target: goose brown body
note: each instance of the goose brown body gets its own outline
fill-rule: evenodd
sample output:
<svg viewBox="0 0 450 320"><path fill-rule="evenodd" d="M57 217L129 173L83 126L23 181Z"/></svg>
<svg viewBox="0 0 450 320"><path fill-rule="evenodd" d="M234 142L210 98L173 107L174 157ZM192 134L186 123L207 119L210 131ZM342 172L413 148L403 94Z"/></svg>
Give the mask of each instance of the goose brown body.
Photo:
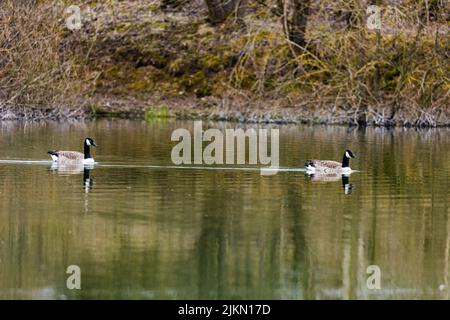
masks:
<svg viewBox="0 0 450 320"><path fill-rule="evenodd" d="M310 164L314 167L315 167L317 171L322 171L325 173L328 171L335 171L339 169L342 169L342 163L336 161L322 160L309 160Z"/></svg>
<svg viewBox="0 0 450 320"><path fill-rule="evenodd" d="M307 160L305 165L307 172L324 173L324 174L331 173L347 173L352 171L349 165L349 160L356 157L350 149L346 149L344 153L342 162L333 161L329 160Z"/></svg>
<svg viewBox="0 0 450 320"><path fill-rule="evenodd" d="M58 158L58 162L82 162L84 158L84 154L80 152L74 151L60 151L54 150L56 151L49 151L48 153L57 157Z"/></svg>

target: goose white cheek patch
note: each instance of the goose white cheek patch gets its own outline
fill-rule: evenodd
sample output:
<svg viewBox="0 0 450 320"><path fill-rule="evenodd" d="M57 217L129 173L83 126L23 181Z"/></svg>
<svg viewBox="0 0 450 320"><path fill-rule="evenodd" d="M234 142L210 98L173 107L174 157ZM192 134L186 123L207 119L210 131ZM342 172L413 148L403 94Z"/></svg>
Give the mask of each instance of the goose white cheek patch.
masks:
<svg viewBox="0 0 450 320"><path fill-rule="evenodd" d="M350 156L348 152L346 152L346 157L349 158L350 158Z"/></svg>
<svg viewBox="0 0 450 320"><path fill-rule="evenodd" d="M91 144L89 140L87 138L86 141L87 146L91 146Z"/></svg>

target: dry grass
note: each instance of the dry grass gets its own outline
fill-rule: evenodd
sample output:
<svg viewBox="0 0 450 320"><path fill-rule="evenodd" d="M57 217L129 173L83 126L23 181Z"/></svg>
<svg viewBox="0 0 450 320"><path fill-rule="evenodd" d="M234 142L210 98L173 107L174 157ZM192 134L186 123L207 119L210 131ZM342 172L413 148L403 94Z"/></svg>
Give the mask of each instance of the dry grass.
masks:
<svg viewBox="0 0 450 320"><path fill-rule="evenodd" d="M450 41L448 25L437 16L433 22L426 23L422 22L423 7L410 5L387 6L383 9L381 30L369 30L365 24L357 21L365 21L365 5L353 0L341 5L316 7L307 33L308 45L300 50L292 50L295 45L287 40L280 29L252 24L250 20L248 33L239 39L240 57L231 74L230 83L237 89L267 98L288 100L284 104L294 106L307 106L313 115L315 109L324 110L331 117L345 114L348 123L359 124L433 126L449 123L450 73ZM353 20L348 24L338 25L332 16L335 8L353 10Z"/></svg>
<svg viewBox="0 0 450 320"><path fill-rule="evenodd" d="M66 52L63 46L65 34L60 21L55 13L55 6L50 2L25 1L5 0L0 3L0 101L7 105L15 105L39 107L73 107L80 103L80 96L87 92L86 80L87 75L82 66L77 63L77 56L71 52Z"/></svg>
<svg viewBox="0 0 450 320"><path fill-rule="evenodd" d="M93 106L108 111L101 101L131 100L136 107L177 99L201 106L214 117L227 117L224 113L239 113L247 120L258 121L259 115L268 112L272 116L260 118L265 121L272 117L288 117L290 122L310 120L320 122L357 124L433 126L450 124L449 100L450 96L450 57L449 14L443 0L414 1L406 0L384 1L381 31L372 31L365 26L367 1L314 1L306 35L307 47L299 48L285 37L282 19L273 12L274 0L251 2L244 26L232 19L224 25L212 29L205 19L206 13L200 0L190 0L188 4L169 10L160 10L158 1L84 1L84 7L94 8L95 17L78 32L67 31L61 20L65 14L56 11L50 1L21 1L5 0L0 5L0 100L11 105L56 106ZM227 111L219 110L226 105Z"/></svg>

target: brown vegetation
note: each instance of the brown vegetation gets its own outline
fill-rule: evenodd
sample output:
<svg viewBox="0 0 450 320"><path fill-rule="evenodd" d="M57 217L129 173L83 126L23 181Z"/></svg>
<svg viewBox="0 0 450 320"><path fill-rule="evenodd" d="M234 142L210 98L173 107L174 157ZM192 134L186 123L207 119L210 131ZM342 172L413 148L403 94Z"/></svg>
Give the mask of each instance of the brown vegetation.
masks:
<svg viewBox="0 0 450 320"><path fill-rule="evenodd" d="M0 2L0 107L2 111L1 118L14 118L14 109L19 117L26 114L40 118L47 114L59 114L63 115L65 107L78 105L83 106L79 92L89 92L83 82L89 79L89 74L82 71L85 66L77 61L78 57L74 52L66 51L63 45L66 32L62 29L59 21L52 16L54 7L49 4L42 4L38 5L33 1L14 1L8 0ZM74 116L72 109L67 115Z"/></svg>
<svg viewBox="0 0 450 320"><path fill-rule="evenodd" d="M95 113L124 112L140 112L166 104L173 115L227 120L254 121L341 123L354 124L433 126L450 125L449 98L450 88L448 10L442 1L384 1L382 5L382 30L369 30L366 25L368 1L321 1L315 2L292 0L231 1L232 7L223 7L221 1L185 0L161 1L87 1L82 8L82 30L69 31L65 25L64 4L54 8L47 0L26 5L11 1L3 2L0 12L0 101L14 105L86 107L86 111Z"/></svg>

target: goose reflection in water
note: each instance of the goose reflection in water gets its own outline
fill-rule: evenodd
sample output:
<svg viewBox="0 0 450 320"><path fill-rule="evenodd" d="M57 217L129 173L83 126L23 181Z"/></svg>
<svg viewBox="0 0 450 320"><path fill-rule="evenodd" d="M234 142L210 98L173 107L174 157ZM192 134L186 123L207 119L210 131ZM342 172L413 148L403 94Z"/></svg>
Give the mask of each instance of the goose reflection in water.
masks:
<svg viewBox="0 0 450 320"><path fill-rule="evenodd" d="M89 193L92 189L94 181L93 177L90 176L90 173L94 166L90 165L67 164L63 165L55 163L52 163L49 169L55 173L62 175L74 175L83 174L83 188L85 193Z"/></svg>
<svg viewBox="0 0 450 320"><path fill-rule="evenodd" d="M94 180L90 175L92 168L87 168L85 167L83 171L83 184L85 193L89 193L89 191L91 191L93 186Z"/></svg>
<svg viewBox="0 0 450 320"><path fill-rule="evenodd" d="M344 192L344 194L350 194L352 190L353 186L349 181L350 174L341 174L331 173L329 174L306 174L307 177L313 182L331 182L342 181L342 185Z"/></svg>

